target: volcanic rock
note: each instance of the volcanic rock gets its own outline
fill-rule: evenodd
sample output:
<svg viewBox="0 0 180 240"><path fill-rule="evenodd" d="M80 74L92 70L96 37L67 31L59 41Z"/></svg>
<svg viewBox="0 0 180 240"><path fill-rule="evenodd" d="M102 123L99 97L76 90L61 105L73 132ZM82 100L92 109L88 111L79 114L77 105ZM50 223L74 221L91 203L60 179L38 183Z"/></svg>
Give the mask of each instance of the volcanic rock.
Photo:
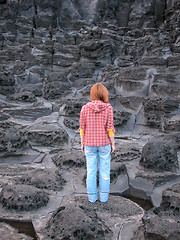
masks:
<svg viewBox="0 0 180 240"><path fill-rule="evenodd" d="M19 211L31 211L33 210L47 205L49 198L48 194L47 193L32 186L24 185L7 185L5 186L4 186L0 194L0 201L3 207L4 207L9 210L13 209Z"/></svg>
<svg viewBox="0 0 180 240"><path fill-rule="evenodd" d="M173 141L167 141L164 139L156 139L154 138L143 147L142 154L140 162L140 164L146 168L151 169L155 171L172 171L172 172L176 171L179 167L178 165L177 150L176 146Z"/></svg>
<svg viewBox="0 0 180 240"><path fill-rule="evenodd" d="M26 235L21 233L22 234L18 233L18 230L14 228L9 225L4 223L0 223L0 230L1 240L8 240L6 239L11 240L34 240L31 237L27 236Z"/></svg>

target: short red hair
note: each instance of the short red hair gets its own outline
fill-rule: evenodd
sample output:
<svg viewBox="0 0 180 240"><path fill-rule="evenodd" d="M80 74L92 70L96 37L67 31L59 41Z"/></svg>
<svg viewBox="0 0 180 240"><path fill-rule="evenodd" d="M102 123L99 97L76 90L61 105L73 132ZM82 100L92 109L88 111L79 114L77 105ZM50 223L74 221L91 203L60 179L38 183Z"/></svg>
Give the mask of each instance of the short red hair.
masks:
<svg viewBox="0 0 180 240"><path fill-rule="evenodd" d="M97 83L93 85L90 92L91 100L91 101L96 100L100 100L104 102L104 103L108 103L109 102L108 91L106 87L102 84L101 83Z"/></svg>

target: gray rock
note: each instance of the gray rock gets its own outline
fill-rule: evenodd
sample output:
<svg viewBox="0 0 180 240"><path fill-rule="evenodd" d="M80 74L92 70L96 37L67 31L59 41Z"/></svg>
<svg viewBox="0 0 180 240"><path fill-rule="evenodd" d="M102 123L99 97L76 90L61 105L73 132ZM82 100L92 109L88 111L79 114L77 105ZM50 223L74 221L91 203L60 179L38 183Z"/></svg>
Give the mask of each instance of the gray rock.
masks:
<svg viewBox="0 0 180 240"><path fill-rule="evenodd" d="M28 141L30 141L35 144L45 146L61 146L67 143L68 141L68 135L64 129L56 124L50 123L39 123L35 124L26 128L25 131L26 132Z"/></svg>
<svg viewBox="0 0 180 240"><path fill-rule="evenodd" d="M69 99L66 103L64 108L63 111L65 115L65 116L70 117L78 117L80 116L80 112L82 107L85 103L88 103L83 101L85 100L78 100L74 99L74 100Z"/></svg>
<svg viewBox="0 0 180 240"><path fill-rule="evenodd" d="M25 234L20 233L22 234L20 234L17 229L14 228L9 225L4 223L0 223L0 230L1 240L8 240L6 239L11 240L32 240L34 239L30 237L25 235Z"/></svg>
<svg viewBox="0 0 180 240"><path fill-rule="evenodd" d="M29 92L19 92L21 93L16 93L12 95L9 95L7 99L11 101L29 102L32 103L37 101L37 100L33 93Z"/></svg>
<svg viewBox="0 0 180 240"><path fill-rule="evenodd" d="M134 204L131 204L129 200L119 197L111 196L109 203L104 203L96 202L94 205L88 202L87 198L80 196L75 196L74 198L70 197L69 198L65 198L61 205L61 207L54 212L51 218L48 222L46 228L42 232L43 236L49 239L55 236L60 238L58 239L62 239L66 237L69 237L73 239L81 238L86 239L106 239L117 238L120 233L124 240L126 236L130 237L128 233L124 228L124 231L115 231L117 230L113 223L115 218L116 219L122 220L118 223L125 225L121 221L125 222L124 223L134 215L135 216L134 220L137 224L138 220L138 215L144 214L141 208ZM128 205L128 207L124 207Z"/></svg>
<svg viewBox="0 0 180 240"><path fill-rule="evenodd" d="M27 138L23 131L22 127L20 125L12 124L4 122L5 123L1 123L0 132L0 151L3 152L15 152L19 149L20 149L26 146L27 144Z"/></svg>
<svg viewBox="0 0 180 240"><path fill-rule="evenodd" d="M51 99L60 98L60 97L62 98L69 94L72 90L71 89L71 85L69 83L65 82L60 82L56 81L54 82L49 82L45 84L44 89L44 98L47 99Z"/></svg>
<svg viewBox="0 0 180 240"><path fill-rule="evenodd" d="M18 184L23 184L33 186L40 189L45 189L57 191L61 191L63 188L66 182L61 175L60 172L56 171L40 170L38 170L31 173L27 173L27 174L21 177L17 177L15 181L17 185Z"/></svg>
<svg viewBox="0 0 180 240"><path fill-rule="evenodd" d="M49 198L48 194L47 193L32 186L24 185L7 185L5 186L4 186L0 194L0 201L3 207L7 209L13 209L19 211L31 211L34 209L36 209L47 205Z"/></svg>
<svg viewBox="0 0 180 240"><path fill-rule="evenodd" d="M85 164L85 156L79 151L72 151L68 152L65 150L63 150L56 154L52 157L52 159L56 166L57 166L61 169L67 169L72 168L70 169L77 167L83 167Z"/></svg>
<svg viewBox="0 0 180 240"><path fill-rule="evenodd" d="M172 171L172 172L176 171L179 167L178 165L177 150L176 146L173 141L168 141L162 138L160 139L154 138L144 146L142 150L142 154L140 162L140 165L144 166L145 168L152 169L155 171Z"/></svg>
<svg viewBox="0 0 180 240"><path fill-rule="evenodd" d="M0 94L3 94L8 95L14 93L15 89L14 84L15 86L15 80L13 76L9 73L10 74L5 73L7 74L2 74L1 72L0 79Z"/></svg>
<svg viewBox="0 0 180 240"><path fill-rule="evenodd" d="M180 233L180 228L179 217L180 213L179 209L180 203L179 192L180 194L180 188L179 184L177 184L167 189L163 192L163 196L161 204L158 208L155 208L146 213L143 219L145 226L145 236L149 239L154 239L152 238L161 239L179 239Z"/></svg>
<svg viewBox="0 0 180 240"><path fill-rule="evenodd" d="M125 174L127 173L127 169L125 165L125 164L117 162L112 162L111 165L110 178L111 182L116 182L118 178L119 175L121 174Z"/></svg>
<svg viewBox="0 0 180 240"><path fill-rule="evenodd" d="M112 237L112 233L108 227L102 222L97 217L97 216L96 212L91 209L87 209L82 207L78 207L73 205L68 205L70 206L63 206L58 209L53 215L48 223L48 224L45 230L46 230L46 238L55 238L63 239L68 238L77 239L81 238L82 239L108 239Z"/></svg>
<svg viewBox="0 0 180 240"><path fill-rule="evenodd" d="M125 125L129 119L131 115L132 114L128 112L118 111L114 111L114 125L115 127L119 127Z"/></svg>
<svg viewBox="0 0 180 240"><path fill-rule="evenodd" d="M163 130L164 127L166 131L167 129L167 124L170 119L169 118L173 116L173 112L178 110L179 106L179 100L167 98L151 98L146 101L143 102L144 106L144 110L147 124L148 126L153 127L159 128Z"/></svg>
<svg viewBox="0 0 180 240"><path fill-rule="evenodd" d="M74 118L70 117L72 118L64 118L63 122L65 126L74 130L78 130L79 126L79 118Z"/></svg>
<svg viewBox="0 0 180 240"><path fill-rule="evenodd" d="M46 116L52 113L52 106L50 103L44 102L36 102L29 105L25 105L21 106L19 105L14 107L6 108L3 109L3 113L7 114L14 118L30 121L38 119L39 117Z"/></svg>

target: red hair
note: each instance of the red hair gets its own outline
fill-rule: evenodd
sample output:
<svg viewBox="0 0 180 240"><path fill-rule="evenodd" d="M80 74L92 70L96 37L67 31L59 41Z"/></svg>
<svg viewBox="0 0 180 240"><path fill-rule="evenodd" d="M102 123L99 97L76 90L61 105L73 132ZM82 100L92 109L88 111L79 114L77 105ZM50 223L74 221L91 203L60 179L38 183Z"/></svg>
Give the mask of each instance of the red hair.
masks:
<svg viewBox="0 0 180 240"><path fill-rule="evenodd" d="M108 103L109 102L108 91L106 87L102 84L101 83L97 83L93 85L90 92L91 100L91 101L96 100L100 100L104 102L104 103Z"/></svg>

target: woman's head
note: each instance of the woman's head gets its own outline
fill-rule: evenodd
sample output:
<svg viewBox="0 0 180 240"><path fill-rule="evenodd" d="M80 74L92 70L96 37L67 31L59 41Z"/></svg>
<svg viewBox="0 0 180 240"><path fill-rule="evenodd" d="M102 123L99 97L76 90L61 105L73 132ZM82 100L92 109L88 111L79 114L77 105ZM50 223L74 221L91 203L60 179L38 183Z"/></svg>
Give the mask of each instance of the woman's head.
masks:
<svg viewBox="0 0 180 240"><path fill-rule="evenodd" d="M96 100L100 100L104 102L104 103L108 103L109 101L108 95L108 91L106 87L102 84L101 83L97 83L93 85L90 92L91 100L91 101Z"/></svg>

